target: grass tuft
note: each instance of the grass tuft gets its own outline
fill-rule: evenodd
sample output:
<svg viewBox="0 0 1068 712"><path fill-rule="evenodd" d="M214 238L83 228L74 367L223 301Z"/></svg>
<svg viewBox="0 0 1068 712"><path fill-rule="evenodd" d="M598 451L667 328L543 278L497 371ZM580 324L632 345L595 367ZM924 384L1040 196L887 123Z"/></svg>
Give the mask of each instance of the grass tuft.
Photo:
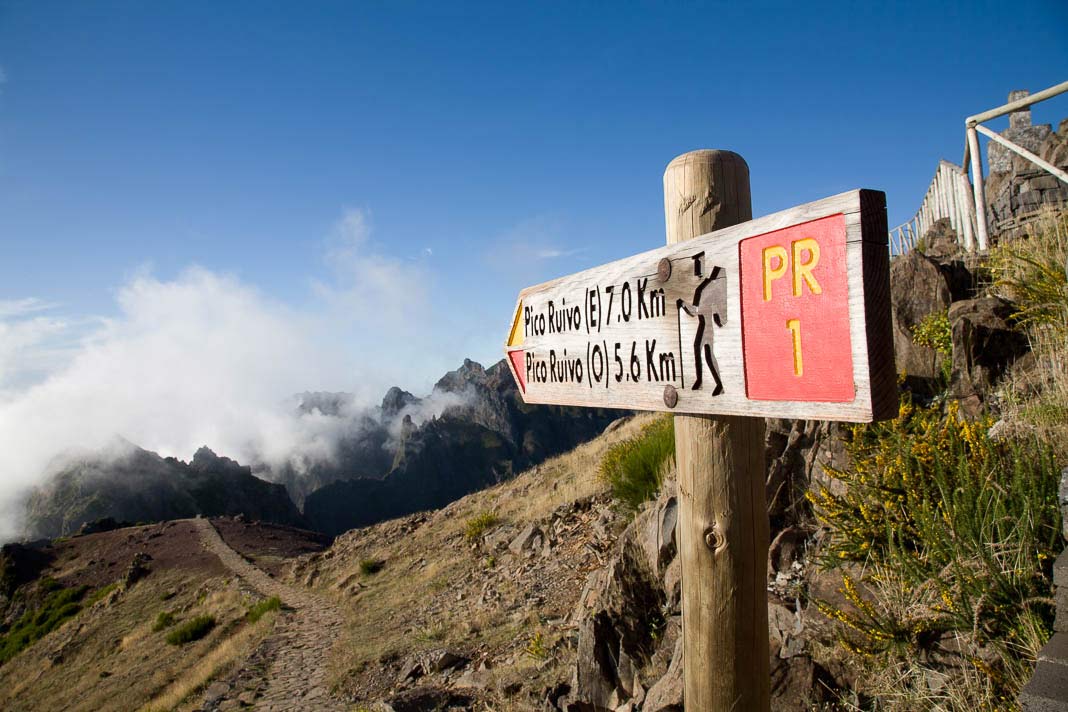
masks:
<svg viewBox="0 0 1068 712"><path fill-rule="evenodd" d="M935 351L941 358L941 364L942 374L945 384L949 383L952 372L952 332L947 310L930 313L912 328L912 338L915 343Z"/></svg>
<svg viewBox="0 0 1068 712"><path fill-rule="evenodd" d="M360 560L359 564L359 568L362 575L367 576L373 575L379 572L384 568L385 562L379 559L369 558Z"/></svg>
<svg viewBox="0 0 1068 712"><path fill-rule="evenodd" d="M466 520L464 524L464 537L469 542L474 542L480 539L482 535L501 521L497 514L491 511L482 511Z"/></svg>
<svg viewBox="0 0 1068 712"><path fill-rule="evenodd" d="M172 613L165 611L160 611L152 627L152 632L159 632L173 625L176 619Z"/></svg>
<svg viewBox="0 0 1068 712"><path fill-rule="evenodd" d="M1011 386L1003 389L1003 415L1008 421L1020 423L1051 444L1062 460L1068 460L1068 211L1057 213L1051 212L1032 225L1025 237L1003 242L991 251L991 271L994 278L993 292L1012 300L1015 306L1014 318L1026 329L1034 358L1033 367L1015 370Z"/></svg>
<svg viewBox="0 0 1068 712"><path fill-rule="evenodd" d="M191 619L177 627L167 635L165 639L168 644L173 645L181 645L199 640L206 636L216 626L216 620L214 616L210 615L202 615Z"/></svg>
<svg viewBox="0 0 1068 712"><path fill-rule="evenodd" d="M644 502L654 498L660 490L665 470L673 461L675 449L674 444L674 421L672 416L663 416L645 426L637 436L614 445L604 455L599 468L599 477L610 486L613 497L635 512Z"/></svg>
<svg viewBox="0 0 1068 712"><path fill-rule="evenodd" d="M85 606L88 607L93 605L104 598L119 587L119 582L114 582L97 590L87 597L85 602Z"/></svg>
<svg viewBox="0 0 1068 712"><path fill-rule="evenodd" d="M249 623L254 623L258 621L268 612L281 610L282 604L281 599L276 596L262 600L250 607L245 617Z"/></svg>

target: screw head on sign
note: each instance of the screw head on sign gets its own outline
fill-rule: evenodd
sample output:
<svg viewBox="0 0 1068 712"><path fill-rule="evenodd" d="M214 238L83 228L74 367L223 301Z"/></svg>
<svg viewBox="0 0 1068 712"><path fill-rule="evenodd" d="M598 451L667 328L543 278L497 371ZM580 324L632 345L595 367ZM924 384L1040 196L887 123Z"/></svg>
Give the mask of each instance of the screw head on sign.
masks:
<svg viewBox="0 0 1068 712"><path fill-rule="evenodd" d="M669 408L673 408L677 405L678 399L678 393L674 386L669 384L664 387L663 397L665 405Z"/></svg>
<svg viewBox="0 0 1068 712"><path fill-rule="evenodd" d="M658 262L657 273L658 278L661 282L665 282L670 278L672 271L672 265L670 259L665 257Z"/></svg>

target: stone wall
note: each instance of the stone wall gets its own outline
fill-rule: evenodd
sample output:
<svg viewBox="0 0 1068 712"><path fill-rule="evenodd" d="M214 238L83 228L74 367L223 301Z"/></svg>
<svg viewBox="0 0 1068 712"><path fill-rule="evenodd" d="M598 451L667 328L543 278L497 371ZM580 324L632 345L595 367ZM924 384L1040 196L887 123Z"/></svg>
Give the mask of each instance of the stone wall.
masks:
<svg viewBox="0 0 1068 712"><path fill-rule="evenodd" d="M994 142L988 145L987 164L990 172L986 183L987 217L991 234L995 235L1019 228L1039 213L1043 207L1068 204L1068 185L1029 161ZM1031 121L1031 109L1027 108L1010 114L1010 126L1001 135L1058 167L1068 171L1068 119L1062 120L1056 132L1049 124L1033 125ZM1025 89L1009 93L1009 102L1028 96Z"/></svg>

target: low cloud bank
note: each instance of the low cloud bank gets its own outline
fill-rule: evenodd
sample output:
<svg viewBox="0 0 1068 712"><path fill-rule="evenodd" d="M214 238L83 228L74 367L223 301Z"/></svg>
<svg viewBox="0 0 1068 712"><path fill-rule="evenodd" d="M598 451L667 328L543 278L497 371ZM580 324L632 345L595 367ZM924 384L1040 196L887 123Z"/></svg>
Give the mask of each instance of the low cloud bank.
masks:
<svg viewBox="0 0 1068 712"><path fill-rule="evenodd" d="M414 334L432 340L434 320L425 295L432 277L420 262L402 261L376 252L370 240L366 213L348 210L331 233L327 255L330 277L312 285L312 307L300 310L278 302L236 277L194 266L170 281L139 275L117 290L117 315L109 319L58 316L58 309L31 298L0 303L0 538L11 538L18 530L17 503L28 488L41 482L57 456L73 450L96 450L118 435L146 449L187 460L202 445L245 463L282 464L333 458L338 438L401 377L429 379L444 359L458 359L460 355L442 354L432 362L416 363L407 342ZM291 396L312 388L351 392L342 415L295 408ZM434 417L452 401L435 396L411 408L414 419ZM372 355L375 367L363 363Z"/></svg>

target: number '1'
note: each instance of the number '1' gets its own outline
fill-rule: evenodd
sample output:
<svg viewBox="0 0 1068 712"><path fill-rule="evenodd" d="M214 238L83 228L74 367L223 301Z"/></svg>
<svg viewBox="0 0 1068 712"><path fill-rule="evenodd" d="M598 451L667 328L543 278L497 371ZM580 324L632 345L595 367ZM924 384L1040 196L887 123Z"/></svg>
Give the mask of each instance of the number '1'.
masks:
<svg viewBox="0 0 1068 712"><path fill-rule="evenodd" d="M786 325L791 332L792 336L793 358L793 367L795 376L801 377L803 373L803 366L801 346L801 332L799 319L788 319Z"/></svg>

